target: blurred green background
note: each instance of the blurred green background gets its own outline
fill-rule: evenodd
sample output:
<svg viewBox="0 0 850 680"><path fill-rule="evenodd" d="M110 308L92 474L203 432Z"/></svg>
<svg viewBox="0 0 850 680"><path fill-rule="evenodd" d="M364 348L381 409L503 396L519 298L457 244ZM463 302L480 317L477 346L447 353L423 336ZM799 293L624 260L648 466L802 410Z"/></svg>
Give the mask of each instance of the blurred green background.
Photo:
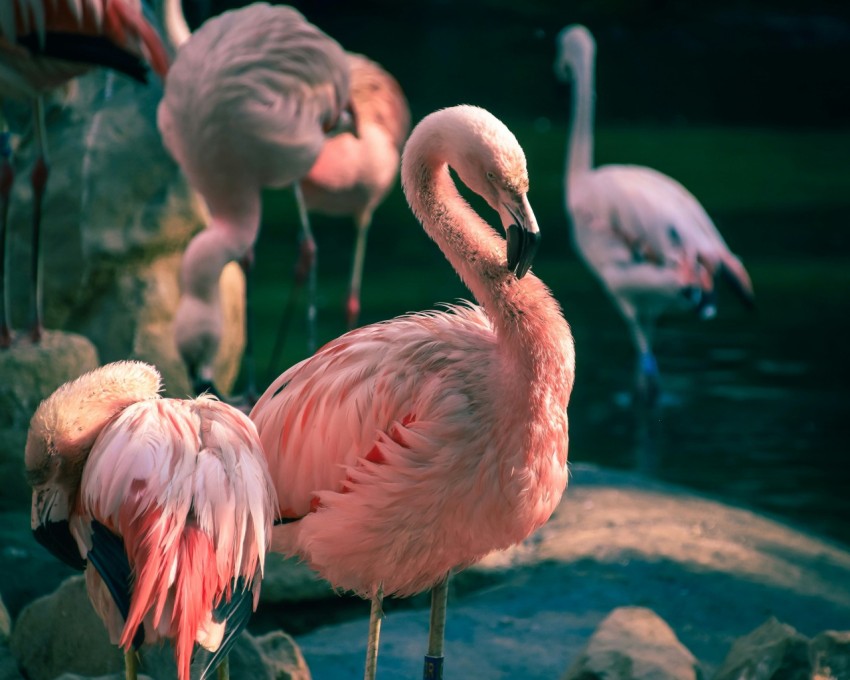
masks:
<svg viewBox="0 0 850 680"><path fill-rule="evenodd" d="M470 2L444 0L349 2L314 1L291 3L347 49L371 56L397 77L410 102L414 123L436 108L467 102L487 108L512 128L527 154L531 184L530 196L544 239L534 270L560 299L577 341L577 382L570 407L572 460L634 469L779 515L850 544L847 384L850 366L846 351L850 294L850 163L850 4L838 2L720 2L495 0ZM622 162L649 165L678 179L704 204L732 249L742 258L754 281L759 311L747 315L730 296L722 296L719 318L705 324L688 317L669 317L658 332L657 351L665 389L676 397L673 404L648 418L634 413L622 398L632 379L633 353L622 321L571 248L563 205L563 172L570 92L553 78L554 38L562 26L584 22L598 39L596 163ZM397 188L377 211L369 241L362 295L362 324L468 295L438 250L421 231ZM273 336L290 286L297 250L297 216L291 191L267 192L257 259L257 361L263 383ZM354 230L349 220L314 216L313 224L319 248L319 344L345 332L343 311ZM277 372L306 356L303 313L298 313ZM184 0L191 21L245 3L216 0Z"/></svg>

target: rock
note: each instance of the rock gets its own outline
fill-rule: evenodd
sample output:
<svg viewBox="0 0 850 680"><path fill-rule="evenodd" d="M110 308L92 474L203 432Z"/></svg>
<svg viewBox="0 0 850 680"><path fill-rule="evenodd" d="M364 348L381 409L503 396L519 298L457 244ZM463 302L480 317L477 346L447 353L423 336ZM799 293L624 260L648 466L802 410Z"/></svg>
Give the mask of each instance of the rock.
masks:
<svg viewBox="0 0 850 680"><path fill-rule="evenodd" d="M52 594L39 598L23 609L14 626L10 642L11 650L24 674L31 680L52 680L65 671L86 676L96 676L117 672L123 670L123 655L119 648L111 644L105 627L89 602L83 576L75 576L68 579Z"/></svg>
<svg viewBox="0 0 850 680"><path fill-rule="evenodd" d="M30 680L52 680L63 673L65 680L81 678L123 679L123 652L111 643L105 628L89 602L83 576L75 576L68 579L53 593L35 601L23 610L14 627L11 639L11 650L18 663ZM310 673L303 656L293 639L284 633L278 631L256 638L243 631L229 655L231 677L274 680L310 680ZM143 646L140 652L140 672L154 680L170 680L176 676L176 667L171 644Z"/></svg>
<svg viewBox="0 0 850 680"><path fill-rule="evenodd" d="M190 392L186 371L178 357L170 326L179 298L178 273L181 255L190 238L205 224L205 209L163 146L156 125L156 109L162 93L158 81L146 86L100 69L81 78L64 107L54 107L48 114L48 143L52 169L48 183L44 209L42 249L44 276L45 323L47 327L81 332L95 344L103 362L136 357L155 364L162 373L168 394L183 396ZM27 180L33 161L31 134L22 139L14 158L16 177L10 209L11 309L16 326L22 325L28 297L28 268L30 245L31 189ZM241 272L231 269L225 288L225 324L216 380L219 390L229 392L238 371L244 340L244 296ZM108 81L112 92L107 102L104 92Z"/></svg>
<svg viewBox="0 0 850 680"><path fill-rule="evenodd" d="M23 677L18 669L17 663L7 644L0 642L0 680L23 680Z"/></svg>
<svg viewBox="0 0 850 680"><path fill-rule="evenodd" d="M813 638L810 643L809 654L813 670L813 680L825 680L850 678L850 631L824 631Z"/></svg>
<svg viewBox="0 0 850 680"><path fill-rule="evenodd" d="M651 610L641 607L621 607L616 609L601 623L578 658L564 676L562 680L697 680L701 675L696 659L680 642L671 628Z"/></svg>
<svg viewBox="0 0 850 680"><path fill-rule="evenodd" d="M0 350L0 375L4 376L0 384L0 476L3 480L4 490L0 497L0 510L29 508L31 503L31 490L25 478L24 453L29 422L40 402L62 384L77 377L99 365L97 351L92 343L81 335L47 330L41 342L35 346L25 337L18 336L10 349Z"/></svg>
<svg viewBox="0 0 850 680"><path fill-rule="evenodd" d="M794 628L771 617L767 622L734 643L726 658L714 676L714 680L739 680L744 677L748 680L810 680L812 667L809 657L809 639L797 632Z"/></svg>
<svg viewBox="0 0 850 680"><path fill-rule="evenodd" d="M261 592L261 602L268 603L297 602L307 600L331 599L338 597L328 582L321 578L305 564L294 558L286 559L278 553L269 553L266 559L265 569Z"/></svg>

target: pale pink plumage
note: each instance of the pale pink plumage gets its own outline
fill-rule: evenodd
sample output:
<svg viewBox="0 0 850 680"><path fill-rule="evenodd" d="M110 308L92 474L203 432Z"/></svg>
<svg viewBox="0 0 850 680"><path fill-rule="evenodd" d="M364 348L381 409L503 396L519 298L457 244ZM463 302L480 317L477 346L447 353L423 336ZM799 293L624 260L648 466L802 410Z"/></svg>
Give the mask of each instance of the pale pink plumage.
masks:
<svg viewBox="0 0 850 680"><path fill-rule="evenodd" d="M656 395L658 374L652 351L652 336L657 318L669 309L692 309L707 319L715 314L715 278L722 277L730 283L745 305L752 307L753 294L751 281L742 263L730 250L709 216L694 196L675 180L650 168L630 165L609 165L592 168L595 40L585 26L575 25L563 29L559 35L555 70L558 77L573 81L572 115L565 181L565 200L577 251L606 288L628 325L634 346L640 355L638 370L638 389L651 399Z"/></svg>
<svg viewBox="0 0 850 680"><path fill-rule="evenodd" d="M327 135L344 116L349 94L348 68L342 47L289 7L257 3L208 20L181 46L170 72L157 120L165 145L210 209L209 225L190 242L184 256L181 271L182 296L175 318L175 338L195 384L212 384L212 365L221 337L219 276L226 263L249 257L260 226L261 190L265 187L285 187L305 176L317 158Z"/></svg>
<svg viewBox="0 0 850 680"><path fill-rule="evenodd" d="M213 620L213 608L245 589L252 591L255 607L275 509L274 495L254 424L235 409L208 396L193 400L160 399L160 377L154 368L137 362L120 362L97 369L60 388L40 405L32 420L26 448L27 473L33 488L33 529L47 536L46 547L61 549L75 543L81 557L88 560L87 583L92 602L107 627L112 641L129 650L139 626L143 625L145 642L173 639L180 680L188 680L191 655L195 642L213 651L221 644L226 622ZM123 619L99 569L104 557L96 555L95 521L121 538L133 575L127 620ZM71 536L56 536L67 519Z"/></svg>
<svg viewBox="0 0 850 680"><path fill-rule="evenodd" d="M259 400L251 415L260 432L283 516L303 519L273 528L273 549L303 557L336 587L375 597L381 585L386 594L410 595L445 579L451 570L472 563L489 552L516 544L545 522L558 503L567 481L567 404L573 381L574 354L571 335L558 305L542 282L531 274L520 280L505 263L505 243L459 196L447 168L451 164L461 179L499 212L504 226L515 225L536 237L537 227L526 197L528 183L523 152L507 128L486 111L466 106L438 111L420 122L406 145L402 165L403 186L412 209L481 304L454 306L445 311L416 314L350 331L281 375Z"/></svg>
<svg viewBox="0 0 850 680"><path fill-rule="evenodd" d="M410 130L410 111L403 92L397 81L377 63L362 55L347 53L351 82L351 105L357 121L357 135L342 134L328 140L310 171L300 184L307 209L312 212L337 216L349 215L353 218L357 232L346 311L349 328L356 326L360 310L360 291L367 236L375 209L384 199L396 180L402 148Z"/></svg>

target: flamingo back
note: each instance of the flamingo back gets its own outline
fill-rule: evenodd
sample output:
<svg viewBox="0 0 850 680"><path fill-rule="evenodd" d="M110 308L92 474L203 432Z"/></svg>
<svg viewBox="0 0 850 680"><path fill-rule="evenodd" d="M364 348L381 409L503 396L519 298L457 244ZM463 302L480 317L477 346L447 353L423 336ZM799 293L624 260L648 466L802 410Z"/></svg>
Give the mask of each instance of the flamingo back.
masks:
<svg viewBox="0 0 850 680"><path fill-rule="evenodd" d="M123 538L129 564L135 576L123 631L109 631L128 649L143 624L146 641L174 638L180 680L189 678L189 666L195 642L215 651L224 638L224 622L215 619L216 606L249 591L256 605L265 554L270 538L274 494L253 424L237 410L205 396L193 401L155 399L131 405L105 428L92 449L82 477L81 492L82 514ZM115 621L113 600L93 597L105 622Z"/></svg>
<svg viewBox="0 0 850 680"><path fill-rule="evenodd" d="M206 197L241 180L255 186L284 186L306 174L318 155L326 133L337 121L349 98L349 76L343 48L291 8L258 3L228 12L205 22L180 49L170 72L157 118L165 144L194 184Z"/></svg>
<svg viewBox="0 0 850 680"><path fill-rule="evenodd" d="M407 596L431 586L451 569L468 565L491 551L520 541L548 518L566 482L566 420L553 426L564 440L539 442L540 450L552 452L539 474L529 472L523 453L523 409L510 409L511 395L500 380L509 380L490 321L478 306L458 306L445 313L415 314L352 331L322 348L317 354L288 370L271 385L252 411L277 489L282 514L301 520L274 528L273 549L303 557L335 586L370 596L381 583L385 592ZM538 496L540 485L559 491ZM524 497L542 499L525 505Z"/></svg>

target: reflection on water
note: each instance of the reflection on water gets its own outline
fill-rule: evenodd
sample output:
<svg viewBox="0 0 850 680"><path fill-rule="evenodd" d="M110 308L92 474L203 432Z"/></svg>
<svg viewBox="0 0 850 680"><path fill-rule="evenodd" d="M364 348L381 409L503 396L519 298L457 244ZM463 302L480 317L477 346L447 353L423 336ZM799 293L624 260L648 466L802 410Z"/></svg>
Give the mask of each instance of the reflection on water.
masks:
<svg viewBox="0 0 850 680"><path fill-rule="evenodd" d="M570 408L572 433L571 459L638 471L649 476L681 484L735 503L778 515L781 519L850 544L850 464L847 459L848 408L843 388L848 362L843 349L836 346L845 329L846 296L822 291L807 308L782 299L789 291L771 288L770 281L761 281L759 313L751 318L725 308L732 316L704 324L677 317L660 330L657 345L667 399L657 409L636 408L617 391L630 376L628 370L601 369L594 372L598 379L589 385L579 382ZM616 347L627 339L612 331L594 338L594 343L578 349L584 370L579 377L595 370L587 365L622 350ZM792 317L781 312L789 305L797 311ZM797 290L795 295L807 297L814 291Z"/></svg>

